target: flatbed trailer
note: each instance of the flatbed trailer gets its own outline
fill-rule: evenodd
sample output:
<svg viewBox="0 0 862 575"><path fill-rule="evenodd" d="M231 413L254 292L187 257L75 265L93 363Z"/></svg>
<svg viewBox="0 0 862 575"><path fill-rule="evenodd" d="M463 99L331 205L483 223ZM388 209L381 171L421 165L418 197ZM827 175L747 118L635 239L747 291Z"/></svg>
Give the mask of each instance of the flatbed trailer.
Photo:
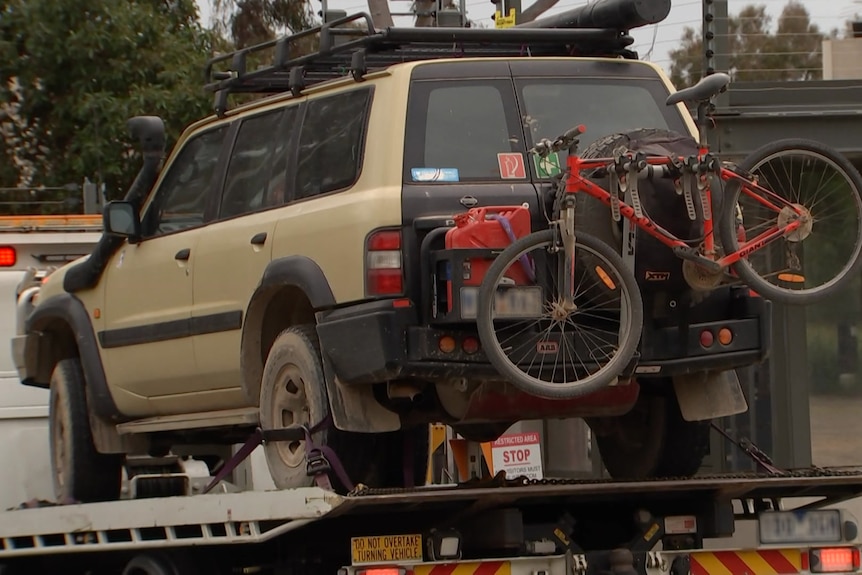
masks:
<svg viewBox="0 0 862 575"><path fill-rule="evenodd" d="M0 513L0 573L100 573L173 575L239 573L366 575L765 575L801 573L858 573L860 542L857 518L833 505L862 495L862 470L814 468L775 475L740 474L638 481L587 480L505 480L501 476L462 484L385 490L360 486L345 496L316 487L282 490L208 494L15 509ZM741 545L733 536L740 521L757 522L760 540Z"/></svg>

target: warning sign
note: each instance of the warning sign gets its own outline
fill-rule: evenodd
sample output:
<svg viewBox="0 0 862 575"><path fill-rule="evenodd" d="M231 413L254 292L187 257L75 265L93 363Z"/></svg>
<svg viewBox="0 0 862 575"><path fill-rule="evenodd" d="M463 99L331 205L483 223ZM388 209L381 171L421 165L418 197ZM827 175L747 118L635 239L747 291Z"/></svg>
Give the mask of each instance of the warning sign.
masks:
<svg viewBox="0 0 862 575"><path fill-rule="evenodd" d="M541 448L539 434L534 432L504 435L492 443L493 472L505 471L507 479L522 476L532 479L543 479Z"/></svg>
<svg viewBox="0 0 862 575"><path fill-rule="evenodd" d="M422 537L418 534L405 535L358 537L351 538L351 546L352 564L387 563L405 561L421 561L423 557L422 548Z"/></svg>
<svg viewBox="0 0 862 575"><path fill-rule="evenodd" d="M498 163L502 179L526 179L526 169L522 153L497 153Z"/></svg>
<svg viewBox="0 0 862 575"><path fill-rule="evenodd" d="M560 157L558 151L545 157L541 157L537 155L533 155L537 176L539 179L548 179L558 174L562 171Z"/></svg>

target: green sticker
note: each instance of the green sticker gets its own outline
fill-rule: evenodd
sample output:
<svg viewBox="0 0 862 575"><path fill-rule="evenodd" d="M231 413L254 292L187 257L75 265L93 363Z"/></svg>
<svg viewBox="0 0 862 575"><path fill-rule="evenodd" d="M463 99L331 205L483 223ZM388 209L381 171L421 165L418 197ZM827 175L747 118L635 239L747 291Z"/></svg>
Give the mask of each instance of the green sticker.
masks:
<svg viewBox="0 0 862 575"><path fill-rule="evenodd" d="M537 155L533 155L537 176L540 179L550 178L558 174L562 171L561 166L560 154L556 152L545 157L541 157Z"/></svg>

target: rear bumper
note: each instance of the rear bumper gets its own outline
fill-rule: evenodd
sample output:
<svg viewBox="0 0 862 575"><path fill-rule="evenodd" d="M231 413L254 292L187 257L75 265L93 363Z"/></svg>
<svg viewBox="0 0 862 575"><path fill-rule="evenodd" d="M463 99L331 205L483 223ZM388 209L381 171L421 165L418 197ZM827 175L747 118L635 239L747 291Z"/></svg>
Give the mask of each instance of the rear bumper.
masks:
<svg viewBox="0 0 862 575"><path fill-rule="evenodd" d="M397 307L392 299L370 302L318 314L318 331L323 352L341 382L348 384L378 383L398 379L413 379L436 382L466 378L472 381L505 381L490 364L481 350L471 355L462 350L465 338L478 338L475 327L469 324L421 326L415 306ZM767 357L770 346L770 302L747 295L747 291L732 291L693 310L692 321L682 325L661 325L651 322L645 327L636 374L643 376L664 376L703 371L719 371L758 363ZM438 343L441 336L452 336L457 344L454 352L441 352ZM717 335L720 328L729 328L735 337L729 345L720 345ZM701 346L700 335L703 330L713 331L715 343L708 347Z"/></svg>

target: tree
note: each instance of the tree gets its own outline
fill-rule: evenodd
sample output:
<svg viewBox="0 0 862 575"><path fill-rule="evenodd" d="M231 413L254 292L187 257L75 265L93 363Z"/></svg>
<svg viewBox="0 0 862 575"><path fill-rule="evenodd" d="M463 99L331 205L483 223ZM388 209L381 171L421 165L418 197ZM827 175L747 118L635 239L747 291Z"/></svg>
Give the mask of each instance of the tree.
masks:
<svg viewBox="0 0 862 575"><path fill-rule="evenodd" d="M5 118L0 136L1 185L62 185L81 181L86 177L104 183L110 199L122 196L141 164L131 158L134 149L126 130L125 120L135 115L152 114L163 116L171 142L186 124L211 110L211 98L201 90L204 62L211 52L212 36L200 27L195 0L94 0L88 3L58 2L51 0L4 0L0 2L0 112Z"/></svg>
<svg viewBox="0 0 862 575"><path fill-rule="evenodd" d="M216 21L216 32L227 33L237 49L274 39L279 33L295 33L311 27L315 21L308 0L211 0Z"/></svg>
<svg viewBox="0 0 862 575"><path fill-rule="evenodd" d="M822 41L825 37L816 24L811 24L809 12L799 1L791 0L784 8L778 19L775 32L770 30L772 21L764 6L751 5L744 7L738 15L729 17L728 33L729 72L736 81L769 80L809 80L822 78ZM681 47L670 52L672 81L679 87L692 85L703 76L703 49L702 34L687 26L681 39Z"/></svg>

